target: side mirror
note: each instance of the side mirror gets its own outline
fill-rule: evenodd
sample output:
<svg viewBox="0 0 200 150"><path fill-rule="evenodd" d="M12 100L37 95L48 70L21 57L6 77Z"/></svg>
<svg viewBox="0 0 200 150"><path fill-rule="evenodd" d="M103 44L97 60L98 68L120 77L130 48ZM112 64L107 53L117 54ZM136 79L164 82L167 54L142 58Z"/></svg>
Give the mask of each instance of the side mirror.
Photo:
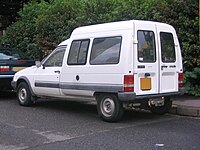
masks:
<svg viewBox="0 0 200 150"><path fill-rule="evenodd" d="M41 65L42 65L40 61L36 61L35 64L37 68L41 67Z"/></svg>

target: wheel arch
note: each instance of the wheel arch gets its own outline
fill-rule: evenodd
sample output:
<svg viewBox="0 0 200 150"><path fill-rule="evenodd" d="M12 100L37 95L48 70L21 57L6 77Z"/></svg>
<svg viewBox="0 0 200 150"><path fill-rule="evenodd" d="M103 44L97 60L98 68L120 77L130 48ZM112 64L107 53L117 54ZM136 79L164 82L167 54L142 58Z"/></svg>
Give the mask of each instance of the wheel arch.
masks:
<svg viewBox="0 0 200 150"><path fill-rule="evenodd" d="M92 95L95 97L96 101L98 96L107 94L112 95L116 95L118 98L118 94L113 92L96 92Z"/></svg>
<svg viewBox="0 0 200 150"><path fill-rule="evenodd" d="M34 92L33 91L32 86L31 88L31 84L27 77L24 76L20 77L17 81L17 86L15 87L19 87L18 86L21 82L25 82L28 86L30 90L32 96L36 96Z"/></svg>

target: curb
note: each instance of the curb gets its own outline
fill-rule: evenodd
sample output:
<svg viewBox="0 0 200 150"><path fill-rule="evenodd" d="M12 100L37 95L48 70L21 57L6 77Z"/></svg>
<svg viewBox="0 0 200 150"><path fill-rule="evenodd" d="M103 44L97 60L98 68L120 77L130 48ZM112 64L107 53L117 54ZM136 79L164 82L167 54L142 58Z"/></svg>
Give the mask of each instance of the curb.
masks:
<svg viewBox="0 0 200 150"><path fill-rule="evenodd" d="M191 107L179 105L174 105L176 104L172 105L172 107L169 112L169 113L179 115L187 116L196 117L200 117L200 108L198 107Z"/></svg>

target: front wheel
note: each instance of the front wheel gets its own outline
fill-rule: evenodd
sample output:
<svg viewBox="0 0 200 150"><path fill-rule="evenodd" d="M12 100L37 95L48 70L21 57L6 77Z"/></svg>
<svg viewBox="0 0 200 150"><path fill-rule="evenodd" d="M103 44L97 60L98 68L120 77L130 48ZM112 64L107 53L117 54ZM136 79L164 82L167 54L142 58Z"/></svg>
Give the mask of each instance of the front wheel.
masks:
<svg viewBox="0 0 200 150"><path fill-rule="evenodd" d="M152 113L161 115L166 113L170 111L168 110L170 110L172 105L172 100L171 102L170 97L164 97L159 100L149 100L148 103L149 109Z"/></svg>
<svg viewBox="0 0 200 150"><path fill-rule="evenodd" d="M34 103L33 102L31 99L32 96L31 95L30 89L29 88L27 84L28 83L22 82L18 85L17 91L17 95L19 104L23 106L30 106Z"/></svg>
<svg viewBox="0 0 200 150"><path fill-rule="evenodd" d="M97 96L97 109L98 113L103 120L109 122L115 122L121 120L123 116L124 110L122 104L118 99L116 95L112 94L105 94Z"/></svg>

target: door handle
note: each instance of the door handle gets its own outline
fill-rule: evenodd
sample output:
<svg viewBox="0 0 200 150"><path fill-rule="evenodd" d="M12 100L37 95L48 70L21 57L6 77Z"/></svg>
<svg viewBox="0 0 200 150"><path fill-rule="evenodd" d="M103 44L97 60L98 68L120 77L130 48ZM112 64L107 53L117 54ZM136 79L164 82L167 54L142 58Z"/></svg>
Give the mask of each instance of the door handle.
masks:
<svg viewBox="0 0 200 150"><path fill-rule="evenodd" d="M163 65L162 67L161 65L161 70L163 70L163 68L167 68L168 66Z"/></svg>
<svg viewBox="0 0 200 150"><path fill-rule="evenodd" d="M53 72L60 74L60 71L59 70L57 70Z"/></svg>
<svg viewBox="0 0 200 150"><path fill-rule="evenodd" d="M145 79L146 78L150 76L150 73L145 73L144 77L145 75Z"/></svg>
<svg viewBox="0 0 200 150"><path fill-rule="evenodd" d="M78 81L79 81L80 78L78 74L76 77L77 82Z"/></svg>
<svg viewBox="0 0 200 150"><path fill-rule="evenodd" d="M173 66L168 66L171 68L176 68L176 65L171 65Z"/></svg>

